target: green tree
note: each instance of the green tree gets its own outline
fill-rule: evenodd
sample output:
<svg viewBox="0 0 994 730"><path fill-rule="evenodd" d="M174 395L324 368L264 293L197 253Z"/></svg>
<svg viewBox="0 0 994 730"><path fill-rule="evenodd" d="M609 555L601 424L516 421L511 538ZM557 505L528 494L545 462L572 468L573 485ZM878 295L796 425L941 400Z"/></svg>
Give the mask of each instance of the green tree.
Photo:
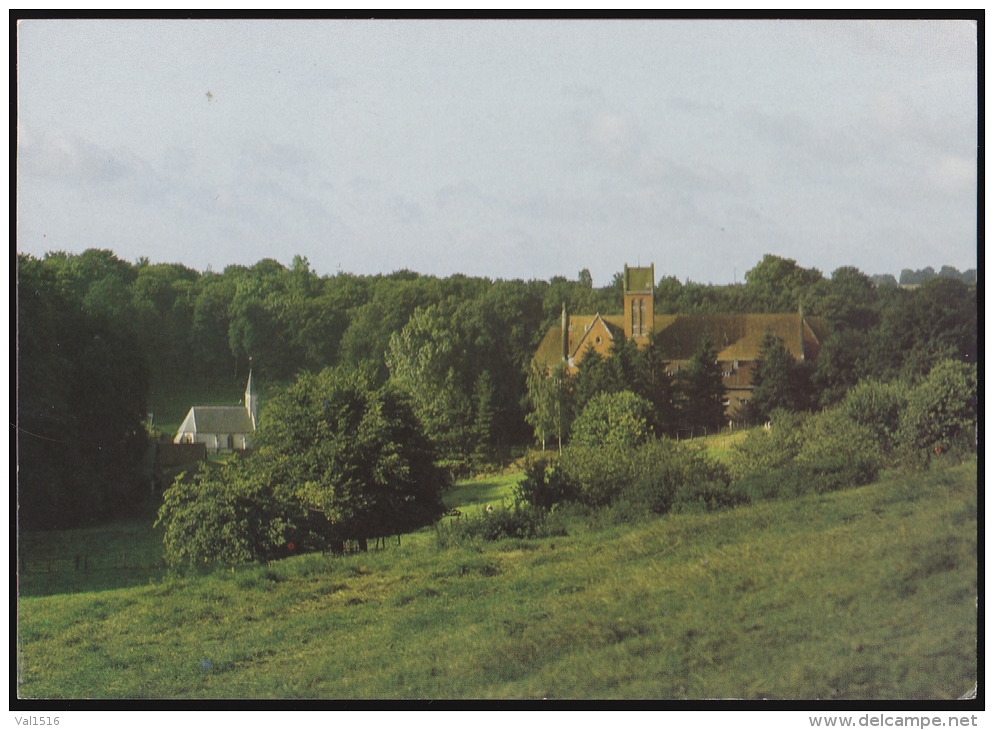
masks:
<svg viewBox="0 0 994 730"><path fill-rule="evenodd" d="M214 469L203 464L189 479L181 477L165 490L155 527L164 526L164 558L169 565L213 563L229 564L270 560L290 554L289 545L293 542L295 551L304 552L325 547L326 541L320 534L307 537L308 513L303 504L274 491L271 473L256 459L250 463L235 461Z"/></svg>
<svg viewBox="0 0 994 730"><path fill-rule="evenodd" d="M565 363L559 363L547 374L536 367L531 367L527 380L527 396L531 409L525 416L526 421L534 430L535 437L545 452L547 439L556 439L561 454L564 439L568 436L572 420L572 378Z"/></svg>
<svg viewBox="0 0 994 730"><path fill-rule="evenodd" d="M299 552L338 546L345 540L356 540L364 550L370 538L404 533L434 522L444 512L440 496L449 483L446 473L435 466L435 451L414 414L407 395L392 386L375 387L371 374L328 368L317 374L304 374L267 404L257 436L259 447L255 454L220 470L199 473L190 485L178 480L165 494L158 522L165 525L167 558L174 563L211 561L234 562L267 559L287 554L286 542L292 541Z"/></svg>
<svg viewBox="0 0 994 730"><path fill-rule="evenodd" d="M471 458L474 468L479 471L489 464L493 463L495 458L493 438L494 414L494 390L489 372L485 369L478 377L474 386L473 397L473 410L474 416L471 430L473 442L473 452Z"/></svg>
<svg viewBox="0 0 994 730"><path fill-rule="evenodd" d="M885 454L889 454L897 445L901 414L907 403L906 387L900 383L883 383L873 380L863 380L850 390L839 405L839 410L854 422L869 429Z"/></svg>
<svg viewBox="0 0 994 730"><path fill-rule="evenodd" d="M802 297L807 289L824 279L818 269L803 269L794 260L766 254L761 262L745 274L747 290L754 304L760 311L773 312L796 312Z"/></svg>
<svg viewBox="0 0 994 730"><path fill-rule="evenodd" d="M643 347L638 347L634 341L628 340L621 343L615 342L612 348L611 357L607 362L613 371L605 380L611 392L628 390L644 398L652 404L650 426L653 432L659 435L671 433L676 426L671 379L666 370L666 362L661 356L659 348L655 344L654 339L651 335L649 343Z"/></svg>
<svg viewBox="0 0 994 730"><path fill-rule="evenodd" d="M574 391L573 404L574 414L577 418L593 398L604 393L613 393L621 390L621 385L618 380L618 372L612 358L604 358L590 345L584 353L577 367L577 372L574 378Z"/></svg>
<svg viewBox="0 0 994 730"><path fill-rule="evenodd" d="M645 441L650 436L649 421L652 409L651 405L647 400L628 391L615 393L603 393L592 398L572 426L571 444L575 447L616 446L632 447Z"/></svg>
<svg viewBox="0 0 994 730"><path fill-rule="evenodd" d="M724 408L725 390L722 372L717 361L717 353L711 338L706 332L687 366L676 375L679 415L682 426L688 428L702 427L707 430L718 431L724 423Z"/></svg>
<svg viewBox="0 0 994 730"><path fill-rule="evenodd" d="M18 345L17 350L17 490L20 524L45 529L68 527L117 514L147 495L148 485L141 470L146 444L145 425L149 387L148 366L136 339L128 329L119 327L102 314L88 310L81 301L81 291L60 275L62 262L19 255L17 270Z"/></svg>
<svg viewBox="0 0 994 730"><path fill-rule="evenodd" d="M777 409L792 411L806 410L809 405L810 381L807 368L797 362L781 340L768 331L760 345L759 357L752 378L754 388L750 405L753 417L756 421L766 421L770 413Z"/></svg>
<svg viewBox="0 0 994 730"><path fill-rule="evenodd" d="M909 391L907 405L900 417L899 435L902 445L913 453L929 452L936 449L945 450L956 444L964 445L968 448L974 448L974 433L977 420L977 375L976 366L951 360L945 360L934 367L925 379Z"/></svg>
<svg viewBox="0 0 994 730"><path fill-rule="evenodd" d="M459 373L465 369L461 366L460 340L451 326L451 320L445 317L437 304L416 310L402 330L391 335L386 361L392 383L411 395L415 411L427 434L437 445L441 455L450 467L457 468L466 462L472 439L471 398L461 386Z"/></svg>
<svg viewBox="0 0 994 730"><path fill-rule="evenodd" d="M390 384L376 389L369 374L328 368L315 375L304 375L267 405L259 435L259 457L275 459L274 474L278 484L289 486L295 499L324 515L335 539L355 539L364 544L366 538L405 532L435 521L442 513L441 492L448 484L446 473L435 466L436 451L414 413L409 396Z"/></svg>

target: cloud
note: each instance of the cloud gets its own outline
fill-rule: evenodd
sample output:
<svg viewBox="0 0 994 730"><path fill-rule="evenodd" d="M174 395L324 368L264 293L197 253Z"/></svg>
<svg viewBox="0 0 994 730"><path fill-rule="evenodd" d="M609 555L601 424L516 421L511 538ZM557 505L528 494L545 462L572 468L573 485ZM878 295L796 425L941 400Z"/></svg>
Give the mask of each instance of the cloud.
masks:
<svg viewBox="0 0 994 730"><path fill-rule="evenodd" d="M18 143L18 170L21 174L62 181L77 187L83 188L94 185L108 185L137 179L141 175L148 175L150 167L130 151L122 148L108 149L74 136L55 132L48 132L37 138L28 130L20 128Z"/></svg>
<svg viewBox="0 0 994 730"><path fill-rule="evenodd" d="M930 176L936 187L945 192L961 192L975 189L977 180L976 159L953 155L943 155L933 164L930 170Z"/></svg>

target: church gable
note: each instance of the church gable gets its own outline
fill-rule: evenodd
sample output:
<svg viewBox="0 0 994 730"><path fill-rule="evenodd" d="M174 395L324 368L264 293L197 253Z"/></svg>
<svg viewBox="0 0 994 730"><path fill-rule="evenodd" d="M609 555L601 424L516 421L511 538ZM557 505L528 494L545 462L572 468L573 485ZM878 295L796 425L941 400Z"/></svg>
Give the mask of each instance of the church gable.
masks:
<svg viewBox="0 0 994 730"><path fill-rule="evenodd" d="M191 408L174 438L172 443L204 443L215 452L249 448L248 436L256 430L258 396L254 395L252 376L250 371L243 406L195 406Z"/></svg>
<svg viewBox="0 0 994 730"><path fill-rule="evenodd" d="M577 366L590 347L603 357L609 357L612 345L616 338L616 334L608 322L597 313L586 327L581 337L577 338L576 345L571 347L570 358L571 366Z"/></svg>

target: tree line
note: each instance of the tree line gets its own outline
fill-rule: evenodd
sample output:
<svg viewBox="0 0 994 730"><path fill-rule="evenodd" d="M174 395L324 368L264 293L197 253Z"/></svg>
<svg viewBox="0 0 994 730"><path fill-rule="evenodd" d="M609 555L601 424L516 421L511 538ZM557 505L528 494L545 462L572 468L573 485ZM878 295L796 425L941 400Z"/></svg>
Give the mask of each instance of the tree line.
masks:
<svg viewBox="0 0 994 730"><path fill-rule="evenodd" d="M701 343L693 364L671 384L658 353L625 345L609 360L587 359L568 391L576 398L553 425L536 425L536 398L529 385L531 358L546 329L559 323L562 304L574 313L620 314L623 291L620 271L605 287L594 287L589 271L545 281L497 280L459 275L441 278L404 270L385 275L316 274L304 257L295 256L289 267L269 258L252 265L200 272L180 264L128 263L107 250L88 250L81 254L51 253L41 258L18 255L18 415L23 515L39 524L63 525L109 511L140 491L137 483L150 396L176 390L200 392L221 383L242 383L249 367L275 394L331 367L341 373L361 373L368 391L398 393L430 441L435 462L451 475L477 470L504 458L511 446L568 435L569 421L600 392L632 391L649 401L653 428L720 418L720 397L715 404L714 344ZM838 402L853 385L866 378L920 380L943 358L976 363L976 285L939 275L910 290L883 284L848 266L827 277L788 259L768 255L747 273L744 285L707 286L663 276L656 289L656 312L718 314L804 311L824 318L831 332L813 369L781 376L775 342L764 353L766 383L790 382L792 390L786 403L781 387L772 387L768 407L818 408ZM72 444L57 453L47 444Z"/></svg>

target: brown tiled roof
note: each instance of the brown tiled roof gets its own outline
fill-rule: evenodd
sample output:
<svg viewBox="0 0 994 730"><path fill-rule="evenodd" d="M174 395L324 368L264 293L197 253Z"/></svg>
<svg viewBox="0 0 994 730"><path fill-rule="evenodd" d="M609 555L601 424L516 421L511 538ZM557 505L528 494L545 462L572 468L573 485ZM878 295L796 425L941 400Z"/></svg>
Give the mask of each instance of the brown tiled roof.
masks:
<svg viewBox="0 0 994 730"><path fill-rule="evenodd" d="M540 367L548 367L562 361L562 339L561 326L557 325L549 328L536 351L534 358L535 363ZM570 315L569 320L569 355L573 357L582 339L598 315ZM622 315L599 315L616 339L624 332Z"/></svg>
<svg viewBox="0 0 994 730"><path fill-rule="evenodd" d="M664 359L671 362L688 361L700 343L704 332L710 332L720 361L735 362L757 360L764 335L769 331L782 340L790 353L798 358L802 355L800 314L748 314L744 315L655 315L654 320L655 341ZM535 354L536 364L546 367L561 360L561 330L558 325L548 330ZM827 332L819 317L804 317L804 355L806 359L815 359ZM570 350L572 354L586 330L597 315L571 315ZM601 318L611 327L623 331L623 315L606 315Z"/></svg>
<svg viewBox="0 0 994 730"><path fill-rule="evenodd" d="M700 343L705 332L709 332L718 354L718 360L753 360L758 357L761 343L768 330L782 340L789 351L796 357L801 357L801 341L800 316L796 314L750 314L746 315L655 315L654 320L655 344L661 349L662 357L667 360L689 360Z"/></svg>

